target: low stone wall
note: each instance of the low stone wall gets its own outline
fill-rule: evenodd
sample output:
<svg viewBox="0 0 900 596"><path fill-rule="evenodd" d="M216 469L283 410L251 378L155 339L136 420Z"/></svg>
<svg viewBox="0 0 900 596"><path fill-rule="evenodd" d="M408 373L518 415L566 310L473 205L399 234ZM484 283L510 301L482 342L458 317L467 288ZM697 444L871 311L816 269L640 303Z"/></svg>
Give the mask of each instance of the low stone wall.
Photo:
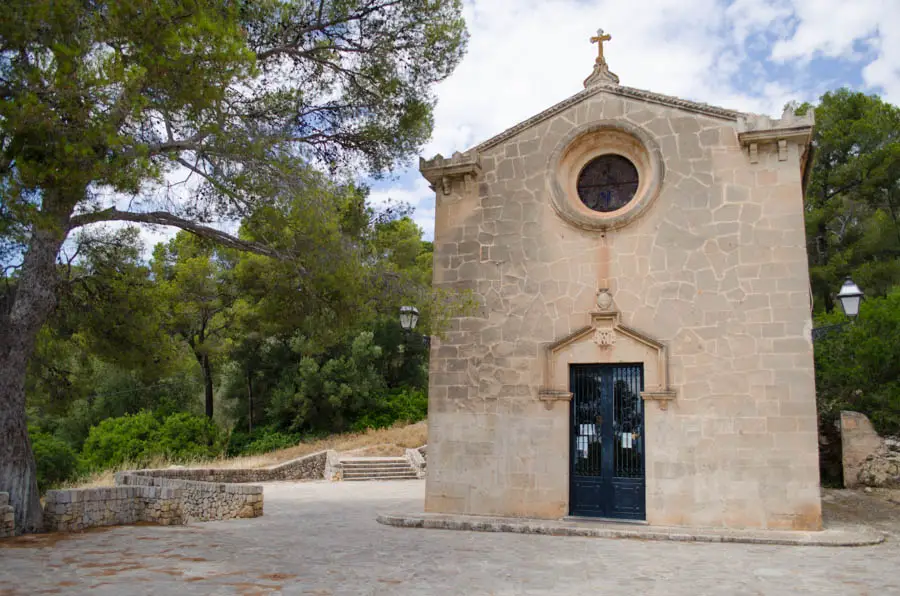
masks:
<svg viewBox="0 0 900 596"><path fill-rule="evenodd" d="M405 449L405 457L416 471L417 478L424 478L426 473L426 461L420 448L418 449Z"/></svg>
<svg viewBox="0 0 900 596"><path fill-rule="evenodd" d="M128 473L143 476L209 482L243 483L292 480L307 480L322 479L326 477L326 466L328 459L328 451L321 451L274 466L262 468L244 468L236 469L214 468L178 468L137 470Z"/></svg>
<svg viewBox="0 0 900 596"><path fill-rule="evenodd" d="M257 517L263 515L263 490L261 486L189 481L144 476L129 472L116 474L116 487L87 489L51 490L45 495L44 514L45 531L71 532L99 526L123 525L146 522L168 525L178 525L192 522Z"/></svg>
<svg viewBox="0 0 900 596"><path fill-rule="evenodd" d="M4 492L0 492L0 538L5 537L13 536L15 532L14 515L14 509L9 502L9 494Z"/></svg>
<svg viewBox="0 0 900 596"><path fill-rule="evenodd" d="M45 530L63 532L80 531L91 527L134 524L140 522L149 522L164 525L183 524L184 520L182 513L182 495L180 491L166 488L142 486L120 486L108 488L55 490L48 491L45 496L43 510Z"/></svg>
<svg viewBox="0 0 900 596"><path fill-rule="evenodd" d="M855 412L843 411L840 420L843 474L845 487L867 486L885 488L900 488L900 439L893 437L882 437L878 435L865 415Z"/></svg>
<svg viewBox="0 0 900 596"><path fill-rule="evenodd" d="M117 486L151 488L177 492L180 499L180 510L183 524L195 521L208 521L239 518L251 518L263 515L263 487L259 486L183 480L142 475L132 472L122 472L115 475Z"/></svg>

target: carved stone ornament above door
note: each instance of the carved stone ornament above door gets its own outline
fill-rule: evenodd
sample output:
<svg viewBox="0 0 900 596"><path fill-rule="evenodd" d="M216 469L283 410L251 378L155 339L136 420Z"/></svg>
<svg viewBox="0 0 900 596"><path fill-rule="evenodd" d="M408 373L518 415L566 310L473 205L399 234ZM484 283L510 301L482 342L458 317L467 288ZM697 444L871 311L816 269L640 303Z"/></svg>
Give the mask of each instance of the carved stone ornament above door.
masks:
<svg viewBox="0 0 900 596"><path fill-rule="evenodd" d="M662 409L667 409L668 402L675 399L676 393L669 385L668 372L668 358L665 345L637 331L620 324L618 311L592 312L590 324L547 346L544 351L543 387L539 392L539 397L551 407L554 401L569 401L572 396L569 386L569 364L622 363L643 363L644 373L644 389L641 394L642 399L657 401Z"/></svg>

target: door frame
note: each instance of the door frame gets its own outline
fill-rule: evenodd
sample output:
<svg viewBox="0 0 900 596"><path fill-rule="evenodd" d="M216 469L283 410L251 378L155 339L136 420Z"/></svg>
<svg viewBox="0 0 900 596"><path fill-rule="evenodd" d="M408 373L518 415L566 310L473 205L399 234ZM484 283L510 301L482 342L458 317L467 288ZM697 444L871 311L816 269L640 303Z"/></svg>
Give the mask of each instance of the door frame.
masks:
<svg viewBox="0 0 900 596"><path fill-rule="evenodd" d="M569 490L568 515L576 517L611 519L622 521L646 521L646 493L647 475L646 466L648 442L646 436L646 405L641 397L645 382L644 366L643 362L623 363L569 363L569 388L572 396L569 409L569 445L567 466L569 477ZM575 384L575 371L580 368L604 371L601 382L606 386L601 404L602 417L601 428L601 470L605 471L596 482L586 482L584 486L594 485L594 493L598 499L608 499L608 502L599 501L595 503L596 507L578 507L576 496L577 481L574 468L576 444L576 407L578 403ZM615 418L615 395L613 371L618 368L637 368L639 376L639 386L634 397L641 408L640 425L640 438L642 446L640 456L642 474L640 479L615 476L614 446L619 437L613 436L613 425ZM617 493L621 502L617 504Z"/></svg>

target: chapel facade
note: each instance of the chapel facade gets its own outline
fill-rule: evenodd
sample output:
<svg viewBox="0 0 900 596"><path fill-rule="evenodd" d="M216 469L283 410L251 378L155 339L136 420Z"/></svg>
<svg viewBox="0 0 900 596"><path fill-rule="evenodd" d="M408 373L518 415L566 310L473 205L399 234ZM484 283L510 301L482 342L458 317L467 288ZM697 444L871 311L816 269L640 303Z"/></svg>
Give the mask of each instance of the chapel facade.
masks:
<svg viewBox="0 0 900 596"><path fill-rule="evenodd" d="M548 518L580 516L644 521L662 525L816 530L821 528L817 432L808 272L803 209L804 178L811 165L812 112L802 118L787 110L779 121L622 86L600 52L583 91L463 153L421 161L420 170L436 191L434 286L474 292L481 305L477 314L454 319L449 332L431 345L428 466L425 509L430 512ZM601 31L593 41L609 40Z"/></svg>

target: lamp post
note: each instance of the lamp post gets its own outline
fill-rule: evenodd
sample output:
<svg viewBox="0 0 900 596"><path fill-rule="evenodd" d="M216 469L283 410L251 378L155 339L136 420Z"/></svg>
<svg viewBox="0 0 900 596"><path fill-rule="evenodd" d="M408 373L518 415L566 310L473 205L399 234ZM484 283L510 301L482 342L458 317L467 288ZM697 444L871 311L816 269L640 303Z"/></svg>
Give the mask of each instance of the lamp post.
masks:
<svg viewBox="0 0 900 596"><path fill-rule="evenodd" d="M854 283L850 277L847 277L842 286L839 292L836 296L845 315L852 323L858 315L861 301L864 295L863 291ZM831 331L843 327L847 323L838 323L838 324L823 326L812 330L812 339L815 341L823 337Z"/></svg>
<svg viewBox="0 0 900 596"><path fill-rule="evenodd" d="M430 337L428 336L419 334L414 331L419 318L419 310L413 306L401 306L400 311L400 321L401 327L406 334L420 337L426 347L430 347Z"/></svg>
<svg viewBox="0 0 900 596"><path fill-rule="evenodd" d="M842 286L840 291L837 296L844 313L852 322L859 313L860 303L864 295L860 288L854 283L850 277L847 277Z"/></svg>

